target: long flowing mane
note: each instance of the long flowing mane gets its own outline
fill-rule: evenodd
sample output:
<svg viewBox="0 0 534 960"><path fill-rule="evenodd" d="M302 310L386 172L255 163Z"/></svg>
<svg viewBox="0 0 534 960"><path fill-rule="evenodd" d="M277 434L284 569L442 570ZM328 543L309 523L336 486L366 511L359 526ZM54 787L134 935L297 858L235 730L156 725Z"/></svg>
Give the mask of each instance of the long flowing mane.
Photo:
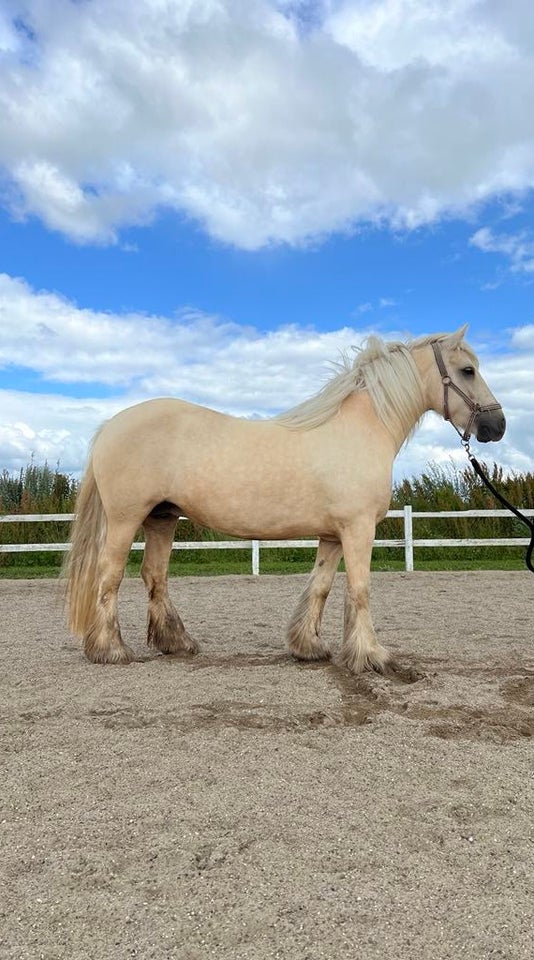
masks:
<svg viewBox="0 0 534 960"><path fill-rule="evenodd" d="M435 341L446 341L450 334L434 334L405 342L393 341L387 342L376 336L370 336L353 358L344 353L336 366L340 369L315 395L287 411L275 416L274 420L292 429L309 430L321 425L334 416L345 399L353 392L367 391L377 414L388 430L405 432L407 436L412 433L422 415L424 407L423 386L411 351ZM470 351L463 342L461 347Z"/></svg>

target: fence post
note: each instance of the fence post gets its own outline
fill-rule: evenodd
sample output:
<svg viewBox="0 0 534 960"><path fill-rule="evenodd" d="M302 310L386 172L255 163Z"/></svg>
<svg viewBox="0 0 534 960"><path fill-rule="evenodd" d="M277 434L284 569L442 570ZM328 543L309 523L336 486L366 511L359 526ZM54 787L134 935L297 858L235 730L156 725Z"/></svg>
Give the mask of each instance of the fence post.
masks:
<svg viewBox="0 0 534 960"><path fill-rule="evenodd" d="M413 572L414 568L413 535L413 528L412 505L404 505L404 529L405 551L405 570L408 572Z"/></svg>
<svg viewBox="0 0 534 960"><path fill-rule="evenodd" d="M252 574L255 576L259 575L260 571L260 557L259 540L252 540Z"/></svg>

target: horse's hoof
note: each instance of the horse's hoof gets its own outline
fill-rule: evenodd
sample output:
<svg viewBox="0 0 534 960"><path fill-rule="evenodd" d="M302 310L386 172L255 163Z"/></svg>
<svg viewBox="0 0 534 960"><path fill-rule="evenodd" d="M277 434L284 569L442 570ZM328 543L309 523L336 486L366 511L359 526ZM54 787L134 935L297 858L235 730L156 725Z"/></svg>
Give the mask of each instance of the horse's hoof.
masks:
<svg viewBox="0 0 534 960"><path fill-rule="evenodd" d="M294 647L290 645L288 647L289 653L296 659L300 661L314 661L329 660L331 657L331 651L329 647L321 643L302 645Z"/></svg>
<svg viewBox="0 0 534 960"><path fill-rule="evenodd" d="M167 655L177 654L190 655L194 655L198 653L200 648L198 642L191 637L186 631L177 636L172 636L168 634L163 636L154 632L150 633L147 638L147 645L162 654Z"/></svg>
<svg viewBox="0 0 534 960"><path fill-rule="evenodd" d="M110 649L98 648L93 647L90 649L85 648L85 656L91 662L97 664L128 664L137 659L133 649L124 644L120 647L114 647Z"/></svg>
<svg viewBox="0 0 534 960"><path fill-rule="evenodd" d="M345 668L355 675L359 675L366 671L374 672L379 674L383 674L387 673L387 667L390 659L390 655L384 647L378 646L364 653L360 651L341 651L339 659L339 665Z"/></svg>

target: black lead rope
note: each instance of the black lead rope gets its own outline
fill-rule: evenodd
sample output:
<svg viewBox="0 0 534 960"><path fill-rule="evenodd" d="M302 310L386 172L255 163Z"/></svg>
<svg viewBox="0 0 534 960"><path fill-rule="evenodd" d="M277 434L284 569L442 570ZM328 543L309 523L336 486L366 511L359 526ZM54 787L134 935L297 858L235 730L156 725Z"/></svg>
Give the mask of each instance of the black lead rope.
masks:
<svg viewBox="0 0 534 960"><path fill-rule="evenodd" d="M527 548L525 560L526 566L534 574L534 566L532 561L532 557L534 550L534 521L528 518L519 510L514 506L499 492L485 473L483 468L470 450L468 442L464 442L466 452L475 472L480 478L496 499L506 508L510 511L523 523L528 527L531 537L530 543Z"/></svg>

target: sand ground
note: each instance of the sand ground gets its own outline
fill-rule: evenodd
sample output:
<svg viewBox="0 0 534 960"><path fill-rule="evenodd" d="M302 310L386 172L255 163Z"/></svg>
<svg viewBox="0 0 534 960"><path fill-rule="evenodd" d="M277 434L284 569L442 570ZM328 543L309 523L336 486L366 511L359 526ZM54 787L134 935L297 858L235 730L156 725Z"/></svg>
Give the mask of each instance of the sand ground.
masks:
<svg viewBox="0 0 534 960"><path fill-rule="evenodd" d="M122 585L122 631L141 659L126 667L90 665L64 629L62 611L55 603L56 584L49 581L0 581L0 717L1 721L0 896L0 957L4 960L204 960L309 960L532 959L534 938L534 618L532 579L526 572L374 574L373 611L381 642L393 649L403 669L395 676L354 678L334 664L299 665L284 652L284 624L305 580L301 577L226 577L172 581L171 592L189 629L202 644L202 653L189 660L150 655L144 645L145 599L141 581L131 580ZM343 578L339 575L327 608L324 633L339 647Z"/></svg>

